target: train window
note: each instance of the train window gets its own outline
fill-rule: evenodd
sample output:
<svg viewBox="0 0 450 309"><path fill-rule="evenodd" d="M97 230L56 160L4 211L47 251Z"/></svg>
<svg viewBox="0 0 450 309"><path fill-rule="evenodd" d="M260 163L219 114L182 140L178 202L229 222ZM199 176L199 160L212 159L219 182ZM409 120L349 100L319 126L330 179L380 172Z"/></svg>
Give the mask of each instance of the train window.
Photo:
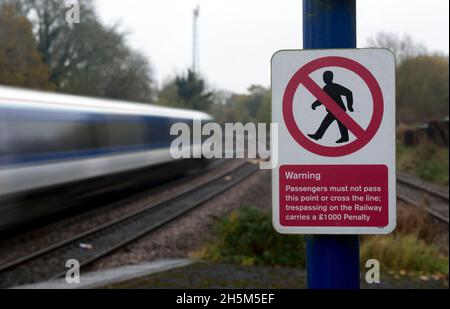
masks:
<svg viewBox="0 0 450 309"><path fill-rule="evenodd" d="M98 121L92 121L90 125L93 136L94 142L94 147L98 149L102 149L106 150L106 149L110 148L109 131L108 124L106 121L102 121L96 120Z"/></svg>
<svg viewBox="0 0 450 309"><path fill-rule="evenodd" d="M88 121L79 119L70 121L62 115L50 112L46 114L24 111L6 114L4 124L7 128L5 138L9 154L13 156L25 156L49 154L53 154L62 152L85 151L94 148L94 143L91 129Z"/></svg>
<svg viewBox="0 0 450 309"><path fill-rule="evenodd" d="M16 121L9 123L10 141L9 140L11 149L14 154L36 154L69 151L84 150L91 149L93 145L88 123L73 123L49 121L50 122L38 121Z"/></svg>
<svg viewBox="0 0 450 309"><path fill-rule="evenodd" d="M152 147L157 148L166 146L170 141L170 126L171 124L169 118L157 117L147 117L147 122L149 129L149 140Z"/></svg>
<svg viewBox="0 0 450 309"><path fill-rule="evenodd" d="M144 123L141 118L133 117L120 117L115 116L110 118L108 125L109 129L109 140L111 147L122 147L139 146L143 146L146 142L146 128Z"/></svg>

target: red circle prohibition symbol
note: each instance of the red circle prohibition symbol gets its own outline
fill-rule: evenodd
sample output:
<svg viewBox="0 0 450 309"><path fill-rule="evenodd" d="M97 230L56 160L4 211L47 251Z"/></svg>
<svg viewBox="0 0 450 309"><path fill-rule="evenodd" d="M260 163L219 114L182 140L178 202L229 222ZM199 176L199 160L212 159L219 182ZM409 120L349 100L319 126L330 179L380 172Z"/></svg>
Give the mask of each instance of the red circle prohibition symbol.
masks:
<svg viewBox="0 0 450 309"><path fill-rule="evenodd" d="M379 129L382 120L384 109L384 103L381 89L376 79L369 70L359 63L349 58L332 56L315 59L302 67L292 76L285 90L283 98L283 117L287 128L290 134L299 145L316 154L329 157L338 157L351 154L359 150L369 143ZM373 111L371 119L367 129L364 129L333 101L309 75L315 71L325 67L342 67L355 73L365 82L369 89L373 100ZM299 128L294 117L293 110L293 102L295 93L301 84L310 92L340 121L356 136L356 140L348 144L335 147L325 146L315 143L303 134Z"/></svg>

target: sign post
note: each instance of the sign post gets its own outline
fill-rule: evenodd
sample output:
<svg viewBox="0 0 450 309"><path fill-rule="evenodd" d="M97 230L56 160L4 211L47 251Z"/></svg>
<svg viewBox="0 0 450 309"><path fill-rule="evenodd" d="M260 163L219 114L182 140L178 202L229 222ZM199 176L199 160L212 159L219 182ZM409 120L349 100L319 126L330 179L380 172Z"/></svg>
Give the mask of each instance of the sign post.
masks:
<svg viewBox="0 0 450 309"><path fill-rule="evenodd" d="M303 40L304 50L281 50L272 57L272 118L279 126L278 143L280 147L278 165L273 171L272 182L274 228L282 234L307 234L307 263L308 287L313 289L328 288L359 288L360 281L359 258L359 234L388 234L395 228L396 215L395 164L395 59L390 51L383 49L356 49L356 0L303 0Z"/></svg>
<svg viewBox="0 0 450 309"><path fill-rule="evenodd" d="M342 236L332 235L307 235L306 239L307 243L307 276L308 288L312 289L341 288L357 289L361 286L359 272L360 264L359 235L346 235ZM321 1L311 0L303 0L303 48L356 48L357 41L356 36L356 0L340 0L336 1L330 0Z"/></svg>

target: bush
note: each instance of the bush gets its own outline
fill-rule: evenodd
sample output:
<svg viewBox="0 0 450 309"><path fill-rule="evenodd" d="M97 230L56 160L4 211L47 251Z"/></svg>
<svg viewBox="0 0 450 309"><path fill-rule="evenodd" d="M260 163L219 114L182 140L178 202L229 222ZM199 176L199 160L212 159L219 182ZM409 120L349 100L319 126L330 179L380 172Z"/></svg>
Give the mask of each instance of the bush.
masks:
<svg viewBox="0 0 450 309"><path fill-rule="evenodd" d="M445 227L436 223L427 212L424 204L418 208L411 207L410 205L405 205L401 204L397 206L397 226L395 232L396 234L413 235L427 243L434 243L438 244L442 242L443 234L448 232Z"/></svg>
<svg viewBox="0 0 450 309"><path fill-rule="evenodd" d="M439 254L438 250L435 246L427 244L412 234L402 234L398 233L393 235L374 236L365 238L361 245L361 260L364 261L374 258L387 268L394 271L401 271L418 272L422 274L448 273L449 268L448 263L448 257L444 257Z"/></svg>
<svg viewBox="0 0 450 309"><path fill-rule="evenodd" d="M228 217L219 221L215 228L215 236L214 241L207 245L194 255L213 262L232 263L251 266L256 265L298 267L305 268L306 258L306 245L304 235L280 235L272 228L271 215L267 212L255 207L251 207L232 212ZM397 233L390 235L363 237L361 244L361 266L364 267L363 261L374 258L380 261L386 269L396 271L418 272L423 274L442 273L448 273L448 258L440 255L437 248L426 243L414 234Z"/></svg>
<svg viewBox="0 0 450 309"><path fill-rule="evenodd" d="M448 186L449 182L449 151L448 147L441 147L424 140L416 146L405 146L400 140L397 144L397 161L398 169L404 171L412 173L421 178L439 185Z"/></svg>
<svg viewBox="0 0 450 309"><path fill-rule="evenodd" d="M280 235L273 229L271 221L271 215L267 212L254 207L251 207L232 212L228 217L221 220L216 227L216 238L214 242L202 249L199 255L204 259L216 262L235 263L245 265L265 265L274 266L305 267L306 253L304 237L299 235Z"/></svg>

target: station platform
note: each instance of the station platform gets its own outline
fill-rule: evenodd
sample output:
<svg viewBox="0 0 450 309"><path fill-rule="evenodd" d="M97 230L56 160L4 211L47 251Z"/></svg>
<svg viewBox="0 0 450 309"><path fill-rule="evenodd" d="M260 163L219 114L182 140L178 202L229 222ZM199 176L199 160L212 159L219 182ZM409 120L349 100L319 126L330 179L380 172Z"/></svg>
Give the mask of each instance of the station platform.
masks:
<svg viewBox="0 0 450 309"><path fill-rule="evenodd" d="M15 289L164 289L168 288L181 289L297 289L306 289L306 271L302 269L278 267L256 266L247 266L196 261L192 259L173 259L126 266L104 271L99 271L85 274L81 273L81 282L77 284L67 284L64 279L17 287ZM448 280L440 278L382 273L380 284L369 284L365 282L363 275L361 275L361 289L433 289L448 288Z"/></svg>
<svg viewBox="0 0 450 309"><path fill-rule="evenodd" d="M173 260L165 260L135 265L124 266L108 270L92 272L85 274L81 273L80 279L80 283L74 284L68 284L65 279L61 279L39 283L15 287L12 289L91 289L100 288L122 282L146 276L189 265L195 262L194 260L188 259L175 259Z"/></svg>

